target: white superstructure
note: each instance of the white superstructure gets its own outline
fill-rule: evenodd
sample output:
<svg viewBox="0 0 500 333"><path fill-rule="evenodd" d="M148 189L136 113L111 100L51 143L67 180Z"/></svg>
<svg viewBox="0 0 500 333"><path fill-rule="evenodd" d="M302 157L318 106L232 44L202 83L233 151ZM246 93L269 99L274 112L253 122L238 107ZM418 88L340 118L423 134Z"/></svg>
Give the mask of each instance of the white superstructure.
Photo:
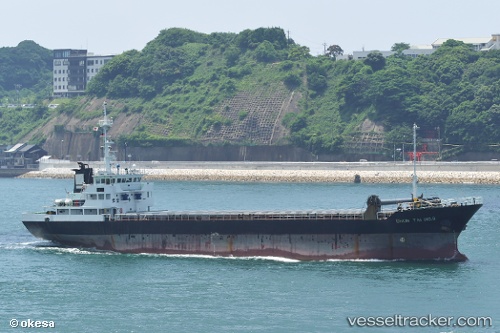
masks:
<svg viewBox="0 0 500 333"><path fill-rule="evenodd" d="M45 214L25 214L24 218L34 221L75 221L79 222L86 221L104 221L113 220L119 214L148 212L153 204L153 183L142 181L143 175L136 170L130 170L126 168L120 168L119 164L112 168L110 162L110 148L111 143L108 139L107 132L113 123L106 115L106 103L103 104L104 118L98 122L103 132L103 140L105 169L96 173L86 164L79 162L79 169L75 169L73 192L68 192L66 198L56 199L53 205L45 208Z"/></svg>

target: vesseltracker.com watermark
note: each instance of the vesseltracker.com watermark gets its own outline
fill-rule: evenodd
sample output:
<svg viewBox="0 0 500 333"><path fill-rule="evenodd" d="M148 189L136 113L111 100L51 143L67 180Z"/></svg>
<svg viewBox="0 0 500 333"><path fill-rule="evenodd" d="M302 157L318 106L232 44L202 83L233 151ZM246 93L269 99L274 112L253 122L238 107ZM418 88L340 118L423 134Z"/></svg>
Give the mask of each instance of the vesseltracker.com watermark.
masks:
<svg viewBox="0 0 500 333"><path fill-rule="evenodd" d="M431 314L423 316L405 316L401 315L385 316L369 316L347 317L348 325L352 327L420 327L453 328L476 327L487 328L493 326L493 321L491 317L487 316L471 316L467 317L441 316L434 316Z"/></svg>

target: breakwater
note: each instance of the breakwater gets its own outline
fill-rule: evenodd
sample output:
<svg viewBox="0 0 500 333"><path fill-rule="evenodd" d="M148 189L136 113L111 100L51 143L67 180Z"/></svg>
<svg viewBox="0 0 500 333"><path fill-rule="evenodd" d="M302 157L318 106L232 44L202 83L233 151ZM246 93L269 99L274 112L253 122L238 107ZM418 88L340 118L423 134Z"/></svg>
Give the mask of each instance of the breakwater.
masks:
<svg viewBox="0 0 500 333"><path fill-rule="evenodd" d="M157 163L135 162L131 168L137 169L144 174L146 180L157 181L230 181L253 182L353 182L357 177L361 182L370 183L411 183L413 171L411 163L401 164L379 163L186 163ZM477 163L435 164L422 164L418 166L417 172L419 183L462 183L485 184L500 184L500 167L499 163L479 162ZM20 176L24 178L70 178L74 175L71 169L75 167L74 162L71 166L59 165L42 168L38 171L32 171ZM125 172L123 165L120 172Z"/></svg>

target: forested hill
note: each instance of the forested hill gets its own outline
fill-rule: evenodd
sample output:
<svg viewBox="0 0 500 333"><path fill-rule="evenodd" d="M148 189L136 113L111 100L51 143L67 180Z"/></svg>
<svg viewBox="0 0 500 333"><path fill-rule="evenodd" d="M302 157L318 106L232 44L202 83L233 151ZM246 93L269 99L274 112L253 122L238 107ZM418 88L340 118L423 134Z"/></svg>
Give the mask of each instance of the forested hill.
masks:
<svg viewBox="0 0 500 333"><path fill-rule="evenodd" d="M51 88L52 56L52 52L40 46L33 41L26 40L21 42L15 47L0 47L0 98L4 98L9 95L9 91L13 93L17 85L18 90L23 88L33 91L45 90L45 97L47 97L47 88ZM13 101L16 95L11 95Z"/></svg>
<svg viewBox="0 0 500 333"><path fill-rule="evenodd" d="M422 131L421 136L438 137L444 145L457 146L462 149L487 150L500 143L500 51L477 52L461 42L450 40L431 55L411 58L399 53L384 59L379 52L373 52L365 60L337 60L342 48L333 44L328 55L312 57L307 48L289 40L281 28L264 28L243 31L238 34L228 33L203 34L185 29L165 29L141 51L131 50L113 58L89 84L87 97L66 101L54 111L40 109L35 114L25 114L23 120L44 129L35 131L26 124L21 134L31 133L25 137L42 143L58 131L86 131L100 114L95 101L107 98L111 114L122 123L129 121L127 130L115 133L119 142L146 146L217 144L246 145L292 144L319 153L350 152L374 141L389 153L394 145L411 141L411 127L416 122ZM0 124L6 130L0 139L4 142L21 138L8 131L17 125L9 123L7 113L12 111L3 108ZM79 118L82 126L71 126ZM5 92L13 88L3 86Z"/></svg>

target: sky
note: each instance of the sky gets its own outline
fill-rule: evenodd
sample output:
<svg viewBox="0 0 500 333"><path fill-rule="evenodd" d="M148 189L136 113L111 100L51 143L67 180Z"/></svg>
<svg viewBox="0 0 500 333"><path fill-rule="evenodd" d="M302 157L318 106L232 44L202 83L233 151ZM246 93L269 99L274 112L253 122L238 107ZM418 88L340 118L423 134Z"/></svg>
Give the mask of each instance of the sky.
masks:
<svg viewBox="0 0 500 333"><path fill-rule="evenodd" d="M344 54L350 54L354 51L389 50L394 43L403 42L413 45L430 44L439 38L487 37L500 32L500 0L421 0L415 1L393 0L180 0L89 0L79 1L57 0L2 0L0 30L0 47L13 47L25 40L31 40L48 49L60 49L64 48L85 49L97 55L118 54L131 49L141 50L163 30L174 27L185 28L202 33L223 32L238 33L246 29L255 29L261 27L280 27L298 44L309 47L312 55L322 54L326 45L338 45L344 50Z"/></svg>

